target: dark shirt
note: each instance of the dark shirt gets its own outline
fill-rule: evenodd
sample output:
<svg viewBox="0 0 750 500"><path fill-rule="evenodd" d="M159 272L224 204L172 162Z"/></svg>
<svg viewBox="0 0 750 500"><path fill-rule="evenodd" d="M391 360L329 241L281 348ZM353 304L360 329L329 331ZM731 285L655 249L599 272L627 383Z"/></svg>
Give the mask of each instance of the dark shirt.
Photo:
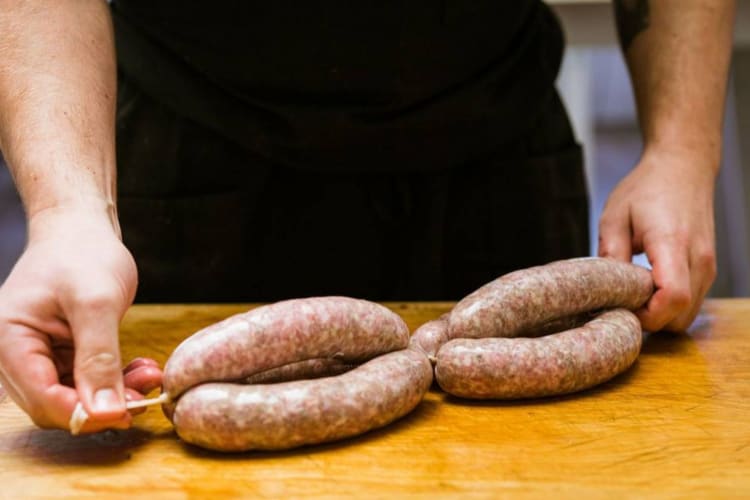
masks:
<svg viewBox="0 0 750 500"><path fill-rule="evenodd" d="M353 2L340 0L258 2L254 1L112 0L120 72L147 93L180 114L209 127L253 152L288 166L311 169L380 171L453 167L491 153L517 141L527 133L553 95L563 44L559 23L541 0L386 0Z"/></svg>

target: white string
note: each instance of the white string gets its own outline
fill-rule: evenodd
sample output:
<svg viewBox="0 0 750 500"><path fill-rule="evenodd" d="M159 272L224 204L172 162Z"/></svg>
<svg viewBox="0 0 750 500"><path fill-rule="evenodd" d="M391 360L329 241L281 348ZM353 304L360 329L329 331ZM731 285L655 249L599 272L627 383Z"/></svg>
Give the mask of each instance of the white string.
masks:
<svg viewBox="0 0 750 500"><path fill-rule="evenodd" d="M168 403L170 400L168 393L161 393L158 397L147 399L139 400L135 400L126 402L126 409L132 409Z"/></svg>
<svg viewBox="0 0 750 500"><path fill-rule="evenodd" d="M89 417L80 400L76 405L70 419L69 424L70 431L72 435L78 435ZM126 402L126 409L132 409L167 403L171 400L168 393L161 393L158 397L147 399L130 401Z"/></svg>

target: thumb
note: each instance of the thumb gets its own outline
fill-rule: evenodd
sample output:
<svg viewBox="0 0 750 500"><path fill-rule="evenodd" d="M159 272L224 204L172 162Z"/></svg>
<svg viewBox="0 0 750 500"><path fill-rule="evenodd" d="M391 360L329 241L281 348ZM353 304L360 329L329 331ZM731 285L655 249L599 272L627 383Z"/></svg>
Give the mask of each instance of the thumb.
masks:
<svg viewBox="0 0 750 500"><path fill-rule="evenodd" d="M602 217L599 224L598 255L601 257L610 257L622 261L631 261L632 257L632 235L629 217L623 216L616 217L606 213Z"/></svg>
<svg viewBox="0 0 750 500"><path fill-rule="evenodd" d="M74 313L68 315L73 335L75 349L74 374L77 391L85 410L93 420L104 420L115 419L126 414L123 380L119 348L118 329L120 320L119 309L112 301L98 299L79 304Z"/></svg>

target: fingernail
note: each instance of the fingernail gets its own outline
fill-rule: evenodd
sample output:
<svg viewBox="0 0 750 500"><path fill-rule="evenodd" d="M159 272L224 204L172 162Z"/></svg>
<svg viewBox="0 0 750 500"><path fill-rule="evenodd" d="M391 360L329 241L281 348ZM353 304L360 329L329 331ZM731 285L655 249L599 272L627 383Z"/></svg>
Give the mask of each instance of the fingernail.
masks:
<svg viewBox="0 0 750 500"><path fill-rule="evenodd" d="M116 392L110 388L103 389L99 389L94 395L93 406L94 411L103 412L117 410L122 404Z"/></svg>

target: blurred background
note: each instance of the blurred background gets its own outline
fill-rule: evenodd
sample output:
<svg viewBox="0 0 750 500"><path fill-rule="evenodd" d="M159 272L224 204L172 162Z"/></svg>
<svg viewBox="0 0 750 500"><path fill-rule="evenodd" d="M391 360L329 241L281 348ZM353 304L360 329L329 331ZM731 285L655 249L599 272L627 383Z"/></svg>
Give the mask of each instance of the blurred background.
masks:
<svg viewBox="0 0 750 500"><path fill-rule="evenodd" d="M0 156L0 282L4 281L23 248L26 236L25 231L24 213L10 175Z"/></svg>
<svg viewBox="0 0 750 500"><path fill-rule="evenodd" d="M608 193L636 162L641 152L641 141L637 126L634 103L624 62L617 46L611 5L608 0L547 0L561 18L569 42L558 84L572 118L579 139L584 145L590 187L591 213L592 254L596 252L597 222ZM750 8L750 0L740 0L725 124L724 158L716 193L716 214L718 275L710 296L750 296L750 204L745 200L750 200L750 160L743 167L742 158L750 158L750 136L740 133L750 128ZM23 248L26 236L23 211L9 173L0 159L0 283L5 279Z"/></svg>

